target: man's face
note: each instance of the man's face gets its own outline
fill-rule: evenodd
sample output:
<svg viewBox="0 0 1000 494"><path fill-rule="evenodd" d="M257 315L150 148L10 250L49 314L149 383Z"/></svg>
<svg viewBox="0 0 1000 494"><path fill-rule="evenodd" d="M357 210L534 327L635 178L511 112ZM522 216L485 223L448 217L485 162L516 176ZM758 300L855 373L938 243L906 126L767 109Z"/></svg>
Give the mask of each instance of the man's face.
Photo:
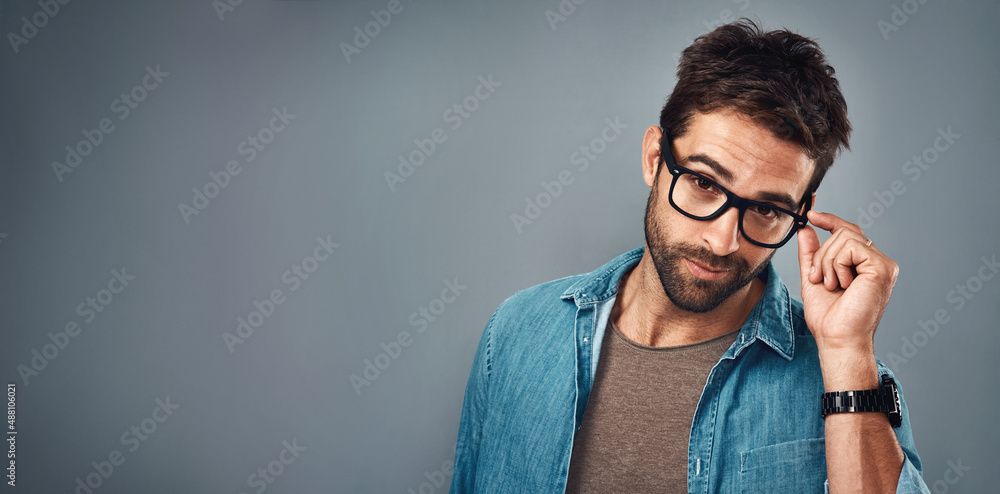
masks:
<svg viewBox="0 0 1000 494"><path fill-rule="evenodd" d="M739 210L732 207L713 220L702 221L689 218L674 209L668 201L671 175L661 163L660 170L652 180L652 188L647 204L645 218L646 243L667 297L681 309L698 313L711 311L733 294L747 285L765 269L776 250L755 246L738 232ZM770 130L735 112L721 110L710 113L696 113L690 121L687 132L673 141L673 152L678 164L703 174L741 197L764 202L765 193L787 195L797 202L804 194L814 167L813 161L796 145L775 137Z"/></svg>

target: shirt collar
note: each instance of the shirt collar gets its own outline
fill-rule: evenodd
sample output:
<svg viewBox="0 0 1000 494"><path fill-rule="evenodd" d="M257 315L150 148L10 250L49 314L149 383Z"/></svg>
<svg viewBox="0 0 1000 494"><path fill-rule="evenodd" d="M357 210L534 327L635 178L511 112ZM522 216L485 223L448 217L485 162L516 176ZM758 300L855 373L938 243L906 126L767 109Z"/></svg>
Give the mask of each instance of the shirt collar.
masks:
<svg viewBox="0 0 1000 494"><path fill-rule="evenodd" d="M755 340L762 341L787 360L792 360L794 353L794 332L792 300L771 260L759 277L766 283L762 294L740 331L740 339L733 352L734 357ZM604 301L617 295L618 288L622 277L637 265L643 254L645 247L640 247L618 256L592 272L584 275L561 294L560 299L565 300L572 298L579 308Z"/></svg>

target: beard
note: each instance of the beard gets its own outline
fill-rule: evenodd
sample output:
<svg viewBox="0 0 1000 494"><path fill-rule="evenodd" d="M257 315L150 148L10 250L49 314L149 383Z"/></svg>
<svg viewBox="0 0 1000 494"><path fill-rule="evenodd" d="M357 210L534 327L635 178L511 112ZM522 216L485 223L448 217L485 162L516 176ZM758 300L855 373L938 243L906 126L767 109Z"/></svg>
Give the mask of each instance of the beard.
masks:
<svg viewBox="0 0 1000 494"><path fill-rule="evenodd" d="M671 243L668 230L661 217L665 213L658 208L658 171L646 206L645 217L645 239L664 292L670 301L683 310L696 313L710 312L736 292L747 285L764 270L776 251L776 249L759 265L751 269L747 261L734 255L719 257L708 251L687 243L679 242ZM706 280L693 276L684 264L684 257L712 270L727 270L730 274L719 280Z"/></svg>

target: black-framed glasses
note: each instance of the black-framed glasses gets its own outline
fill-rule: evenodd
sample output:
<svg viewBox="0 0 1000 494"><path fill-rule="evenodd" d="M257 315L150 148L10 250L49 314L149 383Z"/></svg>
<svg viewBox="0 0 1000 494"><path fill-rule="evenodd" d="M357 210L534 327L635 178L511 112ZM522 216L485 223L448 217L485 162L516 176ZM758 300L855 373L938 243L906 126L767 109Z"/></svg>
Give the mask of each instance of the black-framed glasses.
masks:
<svg viewBox="0 0 1000 494"><path fill-rule="evenodd" d="M745 239L756 245L767 248L778 248L790 240L797 230L805 226L808 221L806 215L812 203L806 200L811 192L807 190L799 204L805 203L805 208L801 215L773 204L746 199L738 196L711 179L697 172L678 165L668 146L661 153L661 162L665 163L672 176L672 181L668 195L670 204L679 212L692 219L707 221L716 218L733 206L739 210L738 228Z"/></svg>

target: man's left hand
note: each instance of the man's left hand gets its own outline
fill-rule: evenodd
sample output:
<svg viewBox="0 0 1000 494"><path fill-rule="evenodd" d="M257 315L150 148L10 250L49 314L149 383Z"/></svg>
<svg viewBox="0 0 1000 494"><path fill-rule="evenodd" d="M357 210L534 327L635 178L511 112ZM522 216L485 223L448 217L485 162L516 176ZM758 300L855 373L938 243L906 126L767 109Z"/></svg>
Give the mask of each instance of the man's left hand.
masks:
<svg viewBox="0 0 1000 494"><path fill-rule="evenodd" d="M883 314L898 275L898 265L867 240L860 227L834 215L810 210L808 214L809 221L816 226L830 232L831 236L821 245L814 229L807 225L797 233L798 240L802 298L806 323L813 334L820 351L855 351L874 352L874 333Z"/></svg>

